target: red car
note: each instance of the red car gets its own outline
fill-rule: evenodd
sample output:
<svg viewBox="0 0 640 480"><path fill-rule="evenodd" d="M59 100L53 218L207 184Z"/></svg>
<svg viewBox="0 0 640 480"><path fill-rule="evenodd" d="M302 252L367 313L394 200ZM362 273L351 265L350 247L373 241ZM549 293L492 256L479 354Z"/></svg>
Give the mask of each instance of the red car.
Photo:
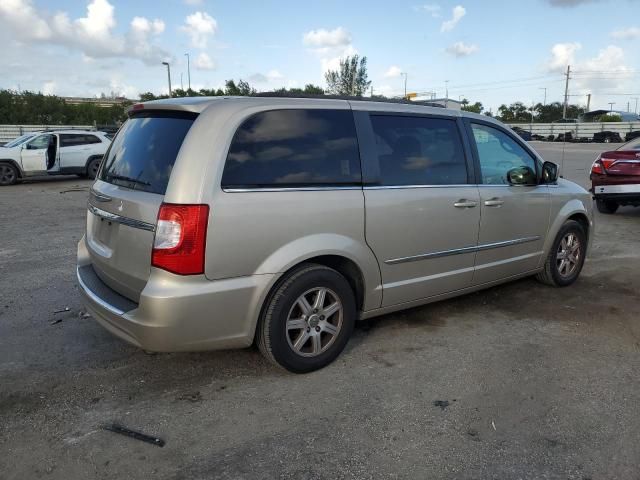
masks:
<svg viewBox="0 0 640 480"><path fill-rule="evenodd" d="M615 150L604 152L597 157L592 166L590 177L592 184L592 189L598 210L602 213L613 214L620 205L627 205L640 206L640 138L636 138L624 144Z"/></svg>

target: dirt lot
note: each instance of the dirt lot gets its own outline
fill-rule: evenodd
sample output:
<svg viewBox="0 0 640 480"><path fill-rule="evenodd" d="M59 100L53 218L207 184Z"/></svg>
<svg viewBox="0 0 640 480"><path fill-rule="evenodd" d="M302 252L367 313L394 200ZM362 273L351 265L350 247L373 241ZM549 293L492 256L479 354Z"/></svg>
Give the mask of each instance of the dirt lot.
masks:
<svg viewBox="0 0 640 480"><path fill-rule="evenodd" d="M116 339L84 315L74 279L75 245L83 230L88 181L54 179L0 189L0 468L0 479L55 478L136 478L159 479L251 478L560 478L565 479L640 478L640 250L640 209L622 208L616 216L599 216L594 247L578 284L566 289L551 289L528 279L456 299L383 317L360 326L343 355L332 366L313 374L296 376L267 365L255 350L193 354L148 355ZM564 175L584 184L598 145L566 146ZM167 440L164 449L99 429L102 424L116 421ZM559 160L562 145L534 144L550 160Z"/></svg>

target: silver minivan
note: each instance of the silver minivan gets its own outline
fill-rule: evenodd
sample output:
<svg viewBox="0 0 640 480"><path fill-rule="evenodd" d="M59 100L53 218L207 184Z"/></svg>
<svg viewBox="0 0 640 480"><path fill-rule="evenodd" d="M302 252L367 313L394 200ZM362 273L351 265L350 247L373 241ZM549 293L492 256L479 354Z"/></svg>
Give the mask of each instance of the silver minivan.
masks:
<svg viewBox="0 0 640 480"><path fill-rule="evenodd" d="M145 350L163 352L248 347L255 342L267 358L292 372L309 372L331 363L345 347L356 321L455 296L531 275L552 286L568 286L579 276L593 233L593 208L588 191L559 177L557 165L544 161L505 125L485 116L427 106L347 99L251 97L172 98L135 105L110 146L89 196L86 234L79 243L77 277L86 305L97 321L112 333Z"/></svg>

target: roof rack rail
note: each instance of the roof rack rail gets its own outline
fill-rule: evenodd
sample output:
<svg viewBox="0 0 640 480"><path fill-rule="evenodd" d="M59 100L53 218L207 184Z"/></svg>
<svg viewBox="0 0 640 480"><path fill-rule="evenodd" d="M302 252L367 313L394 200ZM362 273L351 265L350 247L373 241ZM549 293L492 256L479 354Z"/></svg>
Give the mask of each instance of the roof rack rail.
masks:
<svg viewBox="0 0 640 480"><path fill-rule="evenodd" d="M314 99L332 99L354 101L361 101L387 103L392 103L410 105L429 106L439 108L446 108L442 105L437 103L426 101L413 101L402 98L367 97L352 96L344 95L324 95L286 92L272 92L259 92L250 96L255 97L278 98L291 98Z"/></svg>
<svg viewBox="0 0 640 480"><path fill-rule="evenodd" d="M82 127L74 126L70 126L72 127L48 127L38 131L47 132L69 131L77 130L82 131L97 131L95 127L86 128Z"/></svg>

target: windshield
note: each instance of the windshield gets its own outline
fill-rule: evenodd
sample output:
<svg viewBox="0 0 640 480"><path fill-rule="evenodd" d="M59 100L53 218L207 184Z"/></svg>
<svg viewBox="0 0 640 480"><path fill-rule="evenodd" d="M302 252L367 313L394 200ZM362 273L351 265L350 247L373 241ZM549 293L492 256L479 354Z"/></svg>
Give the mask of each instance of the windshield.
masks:
<svg viewBox="0 0 640 480"><path fill-rule="evenodd" d="M101 180L128 188L161 194L165 193L172 169L183 141L197 115L189 112L168 112L156 111L138 113L127 121L114 138L106 155L105 163L100 175Z"/></svg>
<svg viewBox="0 0 640 480"><path fill-rule="evenodd" d="M10 142L4 145L7 148L12 148L20 145L27 141L35 136L35 134L26 134L16 138Z"/></svg>

